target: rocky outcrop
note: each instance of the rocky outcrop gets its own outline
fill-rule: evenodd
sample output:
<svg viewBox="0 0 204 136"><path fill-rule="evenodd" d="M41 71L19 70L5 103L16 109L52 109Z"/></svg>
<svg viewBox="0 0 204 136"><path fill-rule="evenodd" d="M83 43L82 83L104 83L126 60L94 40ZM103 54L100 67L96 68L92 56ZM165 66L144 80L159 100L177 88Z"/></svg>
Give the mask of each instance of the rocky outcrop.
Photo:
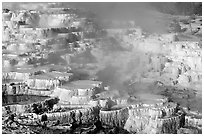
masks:
<svg viewBox="0 0 204 136"><path fill-rule="evenodd" d="M83 80L79 81L74 81L63 85L56 88L51 95L52 96L58 97L60 100L60 102L70 104L88 104L90 100L92 100L94 95L97 93L98 93L96 89L101 87L101 82L95 81Z"/></svg>
<svg viewBox="0 0 204 136"><path fill-rule="evenodd" d="M54 96L59 98L60 99L60 103L61 102L69 103L71 98L73 97L71 96L74 96L77 92L74 90L69 90L65 88L61 87L57 87L50 96Z"/></svg>
<svg viewBox="0 0 204 136"><path fill-rule="evenodd" d="M54 71L47 73L47 74L54 78L58 79L61 83L62 84L68 82L72 80L73 74L71 73L61 72L55 71Z"/></svg>
<svg viewBox="0 0 204 136"><path fill-rule="evenodd" d="M128 130L129 132L136 133L153 134L170 133L175 133L178 131L176 130L180 128L180 118L182 118L178 115L177 115L173 117L162 118L154 120L149 119L148 117L136 116L128 118L127 122L126 123L124 128Z"/></svg>
<svg viewBox="0 0 204 136"><path fill-rule="evenodd" d="M128 115L129 115L124 127L127 130L132 133L146 133L150 134L167 133L176 133L178 129L179 129L181 124L180 124L182 116L178 114L176 114L177 110L177 104L173 103L168 103L167 99L166 98L159 95L151 95L153 96L146 94L148 95L139 95L140 103L142 104L135 106L131 105L129 108ZM147 100L146 98L151 98Z"/></svg>
<svg viewBox="0 0 204 136"><path fill-rule="evenodd" d="M43 89L41 90L45 89L43 90L49 89L47 90L53 89L58 86L60 85L60 81L59 80L54 78L47 75L35 75L31 77L26 81L26 84L32 89Z"/></svg>
<svg viewBox="0 0 204 136"><path fill-rule="evenodd" d="M56 14L51 14L47 15L43 14L40 16L41 20L39 21L46 21L46 22L47 26L45 27L54 27L67 26L71 26L72 23L77 16L76 15L76 14L65 13L61 14L58 14L54 13ZM46 20L45 19L46 17Z"/></svg>
<svg viewBox="0 0 204 136"><path fill-rule="evenodd" d="M45 96L44 100L38 101L28 102L27 104L25 103L11 105L3 106L2 109L3 114L14 113L18 114L23 113L32 113L41 114L48 111L52 109L54 104L58 103L58 99L56 98L46 98Z"/></svg>
<svg viewBox="0 0 204 136"><path fill-rule="evenodd" d="M63 86L59 87L61 88L56 88L52 94L50 95L53 96L58 97L60 100L60 102L70 104L88 104L88 103L91 99L91 95L87 95L87 92L89 92L85 89L80 89L80 87L78 92L77 88L69 88L63 89ZM92 91L91 89L90 91Z"/></svg>
<svg viewBox="0 0 204 136"><path fill-rule="evenodd" d="M202 116L201 115L197 115L187 114L185 117L185 126L188 127L192 127L202 130Z"/></svg>
<svg viewBox="0 0 204 136"><path fill-rule="evenodd" d="M115 98L117 99L112 99L112 102L116 105L128 105L128 99L126 98Z"/></svg>
<svg viewBox="0 0 204 136"><path fill-rule="evenodd" d="M5 95L9 95L24 94L28 89L28 88L24 82L23 80L5 80L7 81L3 81L2 86L2 94Z"/></svg>
<svg viewBox="0 0 204 136"><path fill-rule="evenodd" d="M123 128L128 118L128 108L126 107L112 107L112 108L105 110L107 109L101 109L99 114L100 118L100 120L102 123L103 124L109 125L111 126L115 126Z"/></svg>
<svg viewBox="0 0 204 136"><path fill-rule="evenodd" d="M79 123L86 124L87 124L95 122L97 118L98 114L98 109L96 108L90 107L86 107L88 108L77 109L68 111L60 112L46 113L45 115L47 116L47 120L52 121L60 120L58 121L62 124L70 124L74 123L81 124Z"/></svg>
<svg viewBox="0 0 204 136"><path fill-rule="evenodd" d="M141 33L136 33L142 30L138 28L131 30L127 31L119 29L107 30L107 32L114 35L118 33L120 37L124 43L124 47L128 48L131 45L134 50L144 53L144 56L138 57L138 59L145 62L144 69L143 71L144 75L141 75L133 80L137 81L141 80L140 81L144 82L148 81L160 81L167 85L177 86L181 86L185 87L194 88L197 90L201 90L201 81L200 77L202 76L201 71L202 65L201 67L202 62L201 45L199 41L178 41L178 34L173 33L169 34L156 35L152 35L145 37L145 34Z"/></svg>
<svg viewBox="0 0 204 136"><path fill-rule="evenodd" d="M141 106L134 108L130 109L129 114L131 116L147 116L153 119L162 118L166 116L166 117L170 117L171 116L176 112L177 104L173 103L165 103L164 105L160 106L155 106L151 107L153 106L149 107Z"/></svg>
<svg viewBox="0 0 204 136"><path fill-rule="evenodd" d="M199 130L192 128L180 128L177 132L177 134L199 134L200 133Z"/></svg>
<svg viewBox="0 0 204 136"><path fill-rule="evenodd" d="M70 99L70 104L88 104L91 99L92 99L91 96L72 96L71 101Z"/></svg>
<svg viewBox="0 0 204 136"><path fill-rule="evenodd" d="M51 90L43 90L39 89L41 90L37 89L28 89L22 93L20 94L30 95L43 96L50 96L51 95L53 91Z"/></svg>
<svg viewBox="0 0 204 136"><path fill-rule="evenodd" d="M40 72L38 71L33 68L34 69L30 68L28 69L22 69L18 70L15 72L4 72L2 75L2 80L10 80L14 79L17 80L21 80L25 81L25 80L29 79L30 76L35 74L36 73Z"/></svg>

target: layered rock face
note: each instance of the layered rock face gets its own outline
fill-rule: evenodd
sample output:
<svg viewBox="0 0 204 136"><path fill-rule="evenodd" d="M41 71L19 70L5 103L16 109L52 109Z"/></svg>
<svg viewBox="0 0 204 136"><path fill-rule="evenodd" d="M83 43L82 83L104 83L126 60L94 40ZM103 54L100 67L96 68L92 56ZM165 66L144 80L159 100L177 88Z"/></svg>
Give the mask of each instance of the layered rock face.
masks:
<svg viewBox="0 0 204 136"><path fill-rule="evenodd" d="M185 125L188 127L192 127L196 128L201 129L202 123L202 116L198 114L194 114L196 113L192 114L187 114L185 117Z"/></svg>
<svg viewBox="0 0 204 136"><path fill-rule="evenodd" d="M160 95L144 94L142 95L138 95L138 98L133 101L121 104L114 105L109 108L102 108L99 113L101 122L104 124L113 126L117 126L125 129L131 133L149 133L153 134L170 133L177 133L177 130L183 125L182 122L183 117L182 114L178 114L177 111L177 105L176 103L168 102L168 99Z"/></svg>
<svg viewBox="0 0 204 136"><path fill-rule="evenodd" d="M138 81L159 81L167 85L176 86L180 86L188 88L192 88L196 90L201 90L202 72L202 56L201 43L198 41L180 41L176 40L179 35L175 33L170 34L154 35L146 36L142 33L140 28L134 29L121 29L117 30L108 29L108 32L112 35L118 34L120 38L124 43L124 47L129 48L130 46L133 50L142 52L144 55L139 58L137 58L145 64L141 65L145 68L141 72L139 77L134 80Z"/></svg>
<svg viewBox="0 0 204 136"><path fill-rule="evenodd" d="M123 41L125 48L133 50L133 55L127 56L123 56L119 59L128 58L133 59L128 63L124 63L134 67L138 68L135 70L131 68L127 70L133 71L132 72L131 82L134 86L135 83L149 83L154 82L161 86L167 86L162 94L169 97L174 101L178 102L182 106L190 108L192 110L199 110L201 113L201 105L198 109L198 107L201 103L202 83L202 47L202 43L195 39L190 41L186 39L185 41L180 38L180 33L162 34L148 35L143 32L142 33L140 28L135 29L128 29L130 30L122 29L109 29L112 36L117 35L118 38ZM141 56L134 55L137 53L141 53ZM119 66L119 69L125 69ZM135 85L136 90L138 85ZM185 98L187 100L181 100ZM125 77L125 75L121 77ZM173 89L169 89L172 87ZM157 92L157 90L154 91Z"/></svg>
<svg viewBox="0 0 204 136"><path fill-rule="evenodd" d="M117 127L123 128L128 118L128 107L116 107L118 108L113 108L106 110L100 110L100 119L103 124L114 126L119 126Z"/></svg>
<svg viewBox="0 0 204 136"><path fill-rule="evenodd" d="M168 74L170 69L172 76L176 78L171 81L175 84L177 84L186 87L192 87L196 89L196 90L200 90L201 88L202 67L201 52L198 42L175 42L172 44L175 48L171 51L173 53L171 53L168 58L170 62L171 61L173 62L167 63L165 65L164 71L167 71Z"/></svg>
<svg viewBox="0 0 204 136"><path fill-rule="evenodd" d="M56 79L54 79L51 77L44 75L38 75L40 76L36 76L32 77L26 81L26 82L31 89L40 89L38 90L42 89L40 90L46 89L44 90L48 89L49 90L59 85L60 83L60 81Z"/></svg>
<svg viewBox="0 0 204 136"><path fill-rule="evenodd" d="M38 115L38 121L45 121L44 117L46 116L48 121L54 121L59 120L61 124L70 124L74 123L83 124L89 124L95 122L98 118L98 110L97 106L90 106L89 103L102 87L102 82L86 80L73 81L73 73L70 73L71 68L68 66L70 62L70 57L85 51L93 45L92 41L82 39L90 33L91 29L86 29L86 33L81 27L85 24L86 19L78 17L74 10L70 9L57 8L51 9L55 11L55 13L43 11L44 12L32 11L11 11L8 13L3 13L4 17L3 19L4 25L3 30L4 34L3 39L3 74L2 78L3 82L3 97L5 97L5 102L7 102L2 108L3 112L7 117L9 113L14 113L20 116L24 113L34 113ZM27 99L19 104L13 103L6 99L12 97L20 97L26 95L27 95L36 97L36 101L28 103ZM42 97L52 97L41 102L38 97ZM60 106L56 108L56 103ZM63 112L58 109L64 109ZM72 108L70 110L67 106Z"/></svg>
<svg viewBox="0 0 204 136"><path fill-rule="evenodd" d="M97 116L98 110L97 108L89 107L85 107L87 108L75 109L72 110L68 111L70 110L60 112L48 113L44 114L47 116L47 120L52 121L60 120L58 121L62 124L70 124L74 123L81 124L79 123L85 124L89 124L95 122L98 118L98 114Z"/></svg>
<svg viewBox="0 0 204 136"><path fill-rule="evenodd" d="M21 67L27 65L43 65L51 62L52 57L53 53L59 55L58 59L54 61L61 61L57 63L65 64L69 64L68 58L63 58L65 53L70 55L76 53L85 51L88 46L82 45L83 41L84 30L87 26L84 26L84 18L77 15L77 11L69 9L66 10L62 8L56 8L57 13L52 13L47 12L49 9L41 11L34 11L22 10L10 11L3 14L3 47L5 47L3 50L3 68L9 68L17 66ZM90 31L86 30L86 32L92 31L91 28ZM63 54L62 50L65 50Z"/></svg>
<svg viewBox="0 0 204 136"><path fill-rule="evenodd" d="M156 133L154 134L163 133L176 133L178 128L182 127L181 126L181 115L176 114L177 110L177 104L173 103L168 103L165 99L165 101L160 98L156 96L153 96L151 97L155 99L142 100L142 105L137 107L130 107L129 113L129 117L125 125L125 128L129 131L135 133Z"/></svg>
<svg viewBox="0 0 204 136"><path fill-rule="evenodd" d="M32 100L29 100L32 102L28 102L27 104L24 103L19 100L19 103L18 101L17 99L17 104L4 106L2 108L2 114L5 115L9 113L14 113L18 114L25 113L32 113L39 114L47 111L53 108L53 104L54 106L57 102L58 104L58 99L54 98L49 98L45 97L43 101L43 97L41 101L39 99L38 101L34 100L33 99L33 103ZM30 99L32 98L30 95ZM17 96L16 96L17 98L19 97ZM8 100L7 101L9 104Z"/></svg>
<svg viewBox="0 0 204 136"><path fill-rule="evenodd" d="M76 10L68 8L52 8L46 7L49 9L42 9L42 11L30 10L31 11L25 10L5 11L3 14L3 32L5 33L3 36L3 56L3 76L2 78L5 83L4 92L8 94L21 94L42 95L46 96L52 94L48 91L68 82L72 79L73 74L69 73L69 66L66 65L70 63L70 57L76 54L81 52L86 51L86 48L90 48L88 42L84 43L83 39L83 30L81 28L84 23L85 19L78 16ZM18 82L23 85L16 87L17 91L11 93L12 87L8 84L12 84L12 80L22 80ZM22 86L27 89L20 89L20 93L18 88ZM51 12L53 10L56 12Z"/></svg>
<svg viewBox="0 0 204 136"><path fill-rule="evenodd" d="M73 81L67 84L62 85L62 86L56 88L51 95L51 96L55 96L59 97L61 102L63 103L72 104L88 104L90 100L92 100L95 95L96 94L100 92L97 92L97 88L100 88L101 86L101 82L97 81L80 80L78 81Z"/></svg>
<svg viewBox="0 0 204 136"><path fill-rule="evenodd" d="M2 94L5 95L12 95L19 94L23 94L28 91L28 86L27 88L26 84L24 84L22 80L12 80L4 82L2 84Z"/></svg>

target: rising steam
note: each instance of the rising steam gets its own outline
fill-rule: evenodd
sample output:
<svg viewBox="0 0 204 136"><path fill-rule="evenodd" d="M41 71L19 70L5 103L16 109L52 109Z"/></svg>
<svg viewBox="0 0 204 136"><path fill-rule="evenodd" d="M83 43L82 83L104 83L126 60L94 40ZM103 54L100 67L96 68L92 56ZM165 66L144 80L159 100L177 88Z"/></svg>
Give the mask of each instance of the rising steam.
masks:
<svg viewBox="0 0 204 136"><path fill-rule="evenodd" d="M100 80L114 88L122 91L126 89L125 83L133 78L141 77L145 70L146 64L150 60L147 60L144 52L140 51L134 47L130 50L125 49L123 45L116 39L115 41L110 39L104 39L97 47L91 50L91 55L93 55L97 62L96 64L98 68L97 71L98 80ZM152 33L166 33L167 31L168 18L163 14L154 9L149 3L65 3L61 5L65 6L67 5L71 5L77 8L82 8L87 10L87 9L96 14L98 21L96 22L102 22L105 20L126 21L129 20L134 21L135 25L141 27L145 31ZM40 24L43 27L49 27L49 24L44 22L49 22L49 18L45 16L41 21ZM40 5L30 4L34 6L28 8L39 9L44 9L43 5L44 4ZM19 6L19 5L12 5L13 9ZM61 26L58 23L57 26ZM23 5L21 3L21 8ZM134 44L139 44L138 42ZM24 6L25 7L29 6Z"/></svg>

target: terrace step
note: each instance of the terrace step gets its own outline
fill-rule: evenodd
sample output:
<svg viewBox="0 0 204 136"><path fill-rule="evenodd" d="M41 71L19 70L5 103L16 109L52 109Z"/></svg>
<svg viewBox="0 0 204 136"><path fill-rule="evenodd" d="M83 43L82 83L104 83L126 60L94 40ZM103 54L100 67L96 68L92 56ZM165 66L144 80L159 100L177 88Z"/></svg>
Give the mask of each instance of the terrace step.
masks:
<svg viewBox="0 0 204 136"><path fill-rule="evenodd" d="M109 125L114 127L115 126L123 128L128 118L128 108L126 107L119 107L115 108L112 108L108 110L102 110L104 109L100 110L99 117L100 115L100 121L103 123L101 124Z"/></svg>
<svg viewBox="0 0 204 136"><path fill-rule="evenodd" d="M180 127L181 115L175 115L173 116L164 118L160 118L156 119L155 120L144 116L130 116L127 120L126 125L125 123L124 129L125 129L132 133L154 134L158 134L169 133L175 134Z"/></svg>
<svg viewBox="0 0 204 136"><path fill-rule="evenodd" d="M78 124L80 123L85 124L89 124L95 122L97 118L98 110L99 109L91 107L87 107L85 108L70 110L62 112L56 112L43 114L47 116L47 120L52 121L54 121L59 120L60 124L70 124L74 122L78 123Z"/></svg>
<svg viewBox="0 0 204 136"><path fill-rule="evenodd" d="M57 79L50 76L46 74L42 74L40 75L36 75L32 76L26 81L24 82L30 87L28 88L35 89L40 89L44 90L42 89L49 89L47 90L52 89L53 89L58 86L60 85L60 81Z"/></svg>
<svg viewBox="0 0 204 136"><path fill-rule="evenodd" d="M88 104L89 100L93 99L92 98L96 93L96 89L95 85L91 84L79 84L79 82L77 82L73 81L73 82L68 83L61 86L57 87L51 95L59 98L61 102L73 104Z"/></svg>
<svg viewBox="0 0 204 136"><path fill-rule="evenodd" d="M35 113L39 114L47 111L52 109L54 104L58 103L58 99L57 98L41 97L41 98L39 101L39 95L37 100L36 98L33 98L37 96L28 96L28 98L31 98L25 101L21 100L21 98L20 96L13 96L20 99L15 101L17 102L14 102L13 101L13 99L10 100L10 102L13 102L13 103L9 103L12 104L13 105L9 105L8 106L9 102L8 99L6 104L2 107L2 114L7 114L9 112L18 113L16 114L25 113ZM23 96L22 97L26 97L24 96Z"/></svg>

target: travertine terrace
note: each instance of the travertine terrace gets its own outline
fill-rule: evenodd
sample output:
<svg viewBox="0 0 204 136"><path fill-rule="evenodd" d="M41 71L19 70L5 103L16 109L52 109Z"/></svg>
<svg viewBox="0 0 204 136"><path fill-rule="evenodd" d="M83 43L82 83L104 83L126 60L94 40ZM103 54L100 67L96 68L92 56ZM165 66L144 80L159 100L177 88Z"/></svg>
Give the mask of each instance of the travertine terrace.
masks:
<svg viewBox="0 0 204 136"><path fill-rule="evenodd" d="M125 133L148 134L159 134L168 133L173 134L194 133L202 133L202 127L202 81L202 43L197 40L192 41L182 40L180 33L152 34L147 33L132 21L122 21L123 24L129 26L126 28L103 28L96 23L95 19L87 16L87 12L71 7L63 7L57 3L42 3L37 5L44 8L33 10L21 10L3 9L2 44L2 95L3 99L2 112L2 129L3 133ZM179 22L182 30L185 29L184 35L192 31L197 34L202 34L201 29L202 19L198 15L192 22L191 26ZM117 69L109 74L110 76L117 71L116 78L117 82L111 81L106 83L100 79L99 73L110 65ZM136 84L145 85L154 85L156 89L151 87L141 88ZM109 41L114 42L110 50L108 45L106 45ZM102 77L108 75L108 73L102 73ZM132 91L125 90L132 86ZM114 87L118 85L124 86L122 88ZM114 20L112 24L114 27Z"/></svg>

